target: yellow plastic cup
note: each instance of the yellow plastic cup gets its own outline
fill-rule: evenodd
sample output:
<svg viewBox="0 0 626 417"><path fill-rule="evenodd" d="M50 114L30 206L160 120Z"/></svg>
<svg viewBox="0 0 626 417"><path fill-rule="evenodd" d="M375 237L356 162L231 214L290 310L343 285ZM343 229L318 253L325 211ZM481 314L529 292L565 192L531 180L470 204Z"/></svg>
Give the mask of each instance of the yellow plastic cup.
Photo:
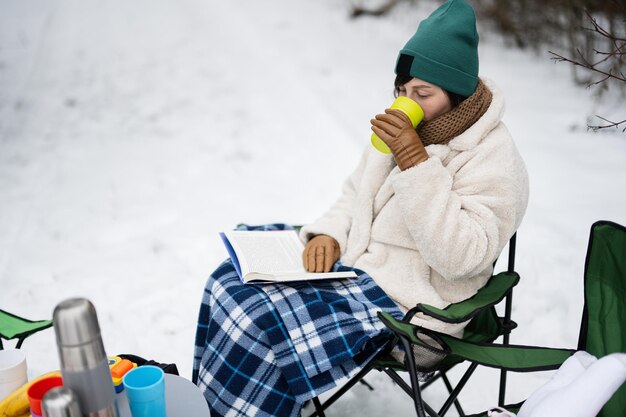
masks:
<svg viewBox="0 0 626 417"><path fill-rule="evenodd" d="M416 128L419 123L423 120L424 114L422 109L417 102L405 96L398 96L389 108L400 110L408 116L412 124L413 128ZM384 154L390 154L391 150L389 148L375 133L372 133L371 140L372 145L379 151Z"/></svg>

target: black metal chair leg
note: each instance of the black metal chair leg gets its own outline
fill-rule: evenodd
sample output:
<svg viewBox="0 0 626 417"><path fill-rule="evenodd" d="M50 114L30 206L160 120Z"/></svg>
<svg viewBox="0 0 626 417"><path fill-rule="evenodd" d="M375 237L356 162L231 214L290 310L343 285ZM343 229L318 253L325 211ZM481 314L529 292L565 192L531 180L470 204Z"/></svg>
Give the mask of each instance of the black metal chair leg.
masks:
<svg viewBox="0 0 626 417"><path fill-rule="evenodd" d="M450 396L439 411L440 416L444 416L452 405L453 401L455 401L462 390L468 381L469 379L476 369L478 365L477 363L471 363L467 370L450 395Z"/></svg>
<svg viewBox="0 0 626 417"><path fill-rule="evenodd" d="M453 389L451 384L446 374L442 372L441 377L447 389L449 394L452 395ZM453 403L460 417L465 417L466 415L460 404L458 400L458 398L455 398Z"/></svg>
<svg viewBox="0 0 626 417"><path fill-rule="evenodd" d="M500 376L499 396L498 405L502 408L505 404L506 385L507 379L507 371L502 368ZM512 304L512 289L506 297L505 310L505 316L503 322L506 327L509 328L511 324ZM503 336L503 345L505 346L509 345L510 335L507 331Z"/></svg>
<svg viewBox="0 0 626 417"><path fill-rule="evenodd" d="M22 345L26 338L26 336L19 338L17 343L16 345L16 349L20 349Z"/></svg>
<svg viewBox="0 0 626 417"><path fill-rule="evenodd" d="M325 417L324 410L322 406L318 397L314 397L312 400L317 413L317 416L320 417Z"/></svg>
<svg viewBox="0 0 626 417"><path fill-rule="evenodd" d="M406 382L402 378L398 373L391 369L388 368L383 371L408 395L408 396L412 398L414 397L413 390L412 386ZM440 417L426 402L422 402L425 412L431 417Z"/></svg>
<svg viewBox="0 0 626 417"><path fill-rule="evenodd" d="M505 404L505 399L506 385L507 371L503 369L502 368L500 378L499 396L498 405L502 408Z"/></svg>
<svg viewBox="0 0 626 417"><path fill-rule="evenodd" d="M405 351L405 359L408 363L408 370L410 377L412 388L413 393L412 397L415 405L416 413L418 417L426 417L424 410L423 403L421 396L420 387L414 360L412 353L413 352L410 343L405 337L401 337L401 341Z"/></svg>

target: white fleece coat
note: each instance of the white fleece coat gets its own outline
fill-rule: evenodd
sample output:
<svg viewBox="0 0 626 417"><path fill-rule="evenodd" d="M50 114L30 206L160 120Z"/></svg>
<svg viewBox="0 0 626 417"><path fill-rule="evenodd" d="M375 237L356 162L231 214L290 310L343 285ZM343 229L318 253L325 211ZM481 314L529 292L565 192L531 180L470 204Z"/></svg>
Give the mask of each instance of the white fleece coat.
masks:
<svg viewBox="0 0 626 417"><path fill-rule="evenodd" d="M504 101L500 91L489 81L484 82L494 95L490 107L476 123L445 145L431 145L426 147L430 159L404 171L400 171L391 155L383 155L368 145L355 171L345 182L340 198L320 219L302 228L300 236L305 243L314 235L325 234L334 237L340 245L343 264L365 270L404 311L420 303L426 303L441 308L470 297L487 282L492 272L492 265L519 225L526 209L528 198L528 177L524 163L507 129L501 120L504 110ZM465 323L455 325L447 324L420 314L412 320L418 325L460 336Z"/></svg>

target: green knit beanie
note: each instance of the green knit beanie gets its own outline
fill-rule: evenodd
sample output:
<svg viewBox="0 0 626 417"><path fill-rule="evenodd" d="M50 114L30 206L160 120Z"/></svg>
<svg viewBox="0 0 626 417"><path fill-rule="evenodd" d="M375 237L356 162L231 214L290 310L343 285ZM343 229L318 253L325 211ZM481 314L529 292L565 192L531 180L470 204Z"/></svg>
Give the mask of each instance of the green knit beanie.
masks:
<svg viewBox="0 0 626 417"><path fill-rule="evenodd" d="M467 97L474 93L478 81L478 72L479 66L477 49L479 38L476 28L476 20L473 8L464 0L448 0L419 24L417 31L400 52L396 65L396 74L415 77L436 85L448 91Z"/></svg>

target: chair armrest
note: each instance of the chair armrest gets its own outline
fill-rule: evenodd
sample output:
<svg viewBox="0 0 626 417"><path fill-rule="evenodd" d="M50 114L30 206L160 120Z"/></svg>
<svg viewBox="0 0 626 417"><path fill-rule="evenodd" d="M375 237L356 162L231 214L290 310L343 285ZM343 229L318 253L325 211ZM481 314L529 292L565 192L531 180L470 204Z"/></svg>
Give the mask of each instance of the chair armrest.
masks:
<svg viewBox="0 0 626 417"><path fill-rule="evenodd" d="M480 289L475 295L468 299L457 303L450 304L443 310L427 304L419 304L409 311L414 312L420 312L444 322L449 323L460 323L470 320L484 310L502 301L513 287L519 282L520 276L515 272L502 272L491 277L485 286Z"/></svg>
<svg viewBox="0 0 626 417"><path fill-rule="evenodd" d="M530 372L552 370L559 368L564 361L576 352L576 350L568 349L521 345L517 345L481 344L469 342L452 337L452 336L439 334L439 337L446 347L452 354L477 363L487 366L519 372Z"/></svg>
<svg viewBox="0 0 626 417"><path fill-rule="evenodd" d="M518 372L527 372L557 369L576 350L532 346L488 344L475 343L460 339L444 334L432 331L410 323L403 322L384 312L379 312L378 316L389 329L397 336L407 338L411 343L434 350L446 355L500 369L505 369Z"/></svg>

